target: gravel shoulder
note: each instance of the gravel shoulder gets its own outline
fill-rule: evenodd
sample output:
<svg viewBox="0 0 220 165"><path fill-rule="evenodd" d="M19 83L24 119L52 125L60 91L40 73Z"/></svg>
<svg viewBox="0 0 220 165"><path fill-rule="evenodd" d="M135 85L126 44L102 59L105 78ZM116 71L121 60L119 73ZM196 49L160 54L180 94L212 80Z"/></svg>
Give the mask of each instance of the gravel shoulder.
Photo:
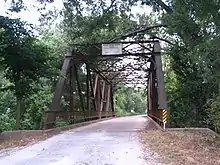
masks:
<svg viewBox="0 0 220 165"><path fill-rule="evenodd" d="M21 140L9 140L2 142L0 142L0 152L3 152L1 151L6 150L12 148L23 147L35 144L35 143L45 140L53 135L49 135L49 134L47 135L40 136L36 137L33 137L25 138Z"/></svg>
<svg viewBox="0 0 220 165"><path fill-rule="evenodd" d="M147 131L143 131L141 134L141 139L146 153L149 153L149 149L153 152L150 154L156 158L158 163L161 163L173 165L220 165L220 138L212 135L209 135L197 132L185 131L170 131L152 130Z"/></svg>

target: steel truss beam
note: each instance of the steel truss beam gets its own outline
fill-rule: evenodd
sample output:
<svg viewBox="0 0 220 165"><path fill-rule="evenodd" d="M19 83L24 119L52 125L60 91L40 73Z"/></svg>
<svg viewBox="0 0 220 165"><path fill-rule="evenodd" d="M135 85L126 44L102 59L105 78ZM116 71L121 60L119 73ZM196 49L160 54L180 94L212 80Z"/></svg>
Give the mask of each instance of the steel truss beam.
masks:
<svg viewBox="0 0 220 165"><path fill-rule="evenodd" d="M83 121L105 117L114 116L113 87L119 83L123 83L127 85L144 85L148 87L148 107L149 115L156 118L160 121L161 118L159 109L166 108L163 77L161 66L161 61L160 52L155 51L154 45L160 42L153 40L148 40L146 41L134 41L118 42L123 44L123 53L118 55L101 55L101 43L96 44L74 45L73 50L68 52L64 61L60 76L56 88L53 100L51 106L51 110L47 112L45 128L50 128L54 126L57 118L68 119L68 122L74 123L83 120ZM78 71L80 71L82 64L85 64L86 75ZM86 84L82 84L80 78L85 76ZM163 96L158 98L158 94ZM63 101L63 97L65 103L63 106ZM80 105L77 105L79 101Z"/></svg>

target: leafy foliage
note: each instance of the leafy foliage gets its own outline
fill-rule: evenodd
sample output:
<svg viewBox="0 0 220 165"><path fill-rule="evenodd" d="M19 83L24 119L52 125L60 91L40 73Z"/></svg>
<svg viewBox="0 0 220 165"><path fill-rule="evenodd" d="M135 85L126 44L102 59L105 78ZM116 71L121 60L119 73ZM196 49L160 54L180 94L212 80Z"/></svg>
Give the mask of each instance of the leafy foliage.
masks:
<svg viewBox="0 0 220 165"><path fill-rule="evenodd" d="M97 42L106 41L116 37L120 34L125 32L136 26L136 22L131 20L132 16L125 13L125 11L129 10L127 3L118 2L116 1L112 1L112 4L108 5L103 1L98 1L98 5L100 3L98 6L95 1L86 1L86 5L84 8L81 1L67 0L64 4L65 8L63 13L64 15L64 31L67 35L67 37L71 43L69 44L78 43L93 43ZM88 12L84 13L85 9Z"/></svg>
<svg viewBox="0 0 220 165"><path fill-rule="evenodd" d="M32 84L36 81L38 81L40 77L48 75L47 69L46 53L47 55L47 48L43 45L31 35L30 31L26 29L26 24L18 19L11 19L7 17L0 16L0 27L1 31L0 35L0 45L1 45L0 49L1 63L4 69L4 76L12 83L9 89L14 92L17 100L17 128L21 127L20 126L20 117L22 105L22 100L33 92L35 88Z"/></svg>
<svg viewBox="0 0 220 165"><path fill-rule="evenodd" d="M145 91L142 89L135 89L131 87L126 87L121 85L116 91L114 97L115 106L116 110L116 114L117 116L121 116L133 114L144 114L146 111L146 104L147 106L146 97L146 91Z"/></svg>
<svg viewBox="0 0 220 165"><path fill-rule="evenodd" d="M10 80L13 84L13 90L15 90L15 95L18 97L23 97L28 94L31 89L31 83L36 80L41 76L48 74L45 72L46 64L45 55L47 51L46 47L42 46L41 43L34 39L29 32L25 28L25 24L17 19L10 19L6 17L0 16L0 26L2 30L1 35L1 41L0 39L1 47L0 51L1 57L1 63L4 67L6 71L5 74L6 78Z"/></svg>
<svg viewBox="0 0 220 165"><path fill-rule="evenodd" d="M220 132L220 109L219 111L220 103L220 98L219 96L213 99L208 100L206 107L207 109L209 120L207 122L212 124L213 125L213 129L217 132Z"/></svg>

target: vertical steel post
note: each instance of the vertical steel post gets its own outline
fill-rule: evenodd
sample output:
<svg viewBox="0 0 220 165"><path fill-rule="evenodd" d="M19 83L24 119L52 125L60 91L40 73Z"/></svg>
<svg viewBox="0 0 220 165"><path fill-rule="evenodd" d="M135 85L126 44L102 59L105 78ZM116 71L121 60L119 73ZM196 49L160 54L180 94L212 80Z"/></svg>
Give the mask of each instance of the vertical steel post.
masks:
<svg viewBox="0 0 220 165"><path fill-rule="evenodd" d="M97 93L95 98L96 98L97 112L97 114L99 114L101 110L100 103L101 105L101 96L100 98L101 94L101 88L100 79L98 79L97 84Z"/></svg>
<svg viewBox="0 0 220 165"><path fill-rule="evenodd" d="M109 112L110 98L111 86L109 85L107 85L107 92L106 105L105 110L108 114L109 117Z"/></svg>
<svg viewBox="0 0 220 165"><path fill-rule="evenodd" d="M152 71L150 74L148 86L148 114L153 115L153 104L152 99L153 97L152 92L153 94L152 89Z"/></svg>
<svg viewBox="0 0 220 165"><path fill-rule="evenodd" d="M100 97L99 89L98 91L99 87L99 77L97 74L95 78L94 91L94 97L96 108L96 112L98 115L99 109L99 105L98 98L98 94Z"/></svg>
<svg viewBox="0 0 220 165"><path fill-rule="evenodd" d="M93 85L91 76L90 71L90 69L88 73L89 73L89 77L91 92L93 102L94 110L95 111L97 111L96 107L98 106L96 106L95 95L94 86Z"/></svg>
<svg viewBox="0 0 220 165"><path fill-rule="evenodd" d="M114 93L113 92L113 88L111 84L110 96L111 102L111 107L113 115L114 117L115 115L114 102L114 98L113 97Z"/></svg>
<svg viewBox="0 0 220 165"><path fill-rule="evenodd" d="M162 68L161 50L160 44L159 42L155 42L154 45L154 52L155 56L156 70L157 81L158 87L157 86L158 94L158 105L160 106L157 108L161 110L166 109L167 111L167 104L165 88L164 78L164 74Z"/></svg>
<svg viewBox="0 0 220 165"><path fill-rule="evenodd" d="M75 106L76 92L76 80L74 72L75 74L74 66L74 62L73 64L74 60L72 63L72 71L71 69L72 75L72 115L71 113L72 117L72 121L71 122L75 123Z"/></svg>
<svg viewBox="0 0 220 165"><path fill-rule="evenodd" d="M103 81L101 95L101 103L100 108L99 117L101 120L102 117L102 113L104 101L105 93L105 81Z"/></svg>
<svg viewBox="0 0 220 165"><path fill-rule="evenodd" d="M81 107L83 111L84 112L85 112L85 108L84 101L82 94L81 88L79 80L77 68L75 64L74 63L74 68L76 80L79 94L80 97Z"/></svg>
<svg viewBox="0 0 220 165"><path fill-rule="evenodd" d="M69 85L70 91L68 91L69 93L69 97L70 95L69 99L70 99L69 102L70 100L69 108L67 112L68 112L68 117L67 115L68 119L68 123L69 122L71 121L72 123L72 119L73 105L73 81L72 83L73 79L73 75L74 76L72 71L72 67L71 65L70 70Z"/></svg>
<svg viewBox="0 0 220 165"><path fill-rule="evenodd" d="M88 64L86 64L86 68L87 72L86 78L87 92L87 108L88 116L89 118L91 114L90 113L90 81L89 83L90 77L90 73L88 72L90 72Z"/></svg>
<svg viewBox="0 0 220 165"><path fill-rule="evenodd" d="M155 66L152 62L152 82L151 86L152 85L151 89L152 89L151 97L152 101L152 111L153 115L159 117L157 116L158 104L158 95L157 86L156 82L157 84L156 77L156 73Z"/></svg>
<svg viewBox="0 0 220 165"><path fill-rule="evenodd" d="M149 90L149 114L155 117L157 112L157 96L156 81L156 74L154 62L155 59L154 60L154 56L152 56L152 60L153 62L151 62L150 67L150 72L151 70L150 74L149 87L150 87Z"/></svg>
<svg viewBox="0 0 220 165"><path fill-rule="evenodd" d="M94 91L94 96L96 96L98 84L99 76L97 74L95 78Z"/></svg>
<svg viewBox="0 0 220 165"><path fill-rule="evenodd" d="M151 109L150 105L151 107L150 93L151 92L150 89L151 91L150 87L151 89L150 85L151 87L150 82L151 81L150 76L147 83L147 114L149 115L150 112L151 114Z"/></svg>

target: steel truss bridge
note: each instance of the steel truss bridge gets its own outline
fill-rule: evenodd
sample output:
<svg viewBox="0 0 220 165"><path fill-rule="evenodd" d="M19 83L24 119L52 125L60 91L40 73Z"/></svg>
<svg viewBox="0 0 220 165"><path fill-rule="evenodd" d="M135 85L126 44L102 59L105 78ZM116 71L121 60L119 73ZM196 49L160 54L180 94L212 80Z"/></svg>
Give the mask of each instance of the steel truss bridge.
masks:
<svg viewBox="0 0 220 165"><path fill-rule="evenodd" d="M164 75L162 70L161 49L159 40L151 39L149 40L137 40L117 42L112 42L89 44L79 44L73 45L67 52L56 87L50 110L45 112L44 125L44 129L50 128L54 127L57 121L64 121L74 123L98 119L115 116L115 108L113 98L115 87L120 84L145 87L147 94L147 114L161 125L163 123L162 116L162 110L167 110L166 96L164 86Z"/></svg>

